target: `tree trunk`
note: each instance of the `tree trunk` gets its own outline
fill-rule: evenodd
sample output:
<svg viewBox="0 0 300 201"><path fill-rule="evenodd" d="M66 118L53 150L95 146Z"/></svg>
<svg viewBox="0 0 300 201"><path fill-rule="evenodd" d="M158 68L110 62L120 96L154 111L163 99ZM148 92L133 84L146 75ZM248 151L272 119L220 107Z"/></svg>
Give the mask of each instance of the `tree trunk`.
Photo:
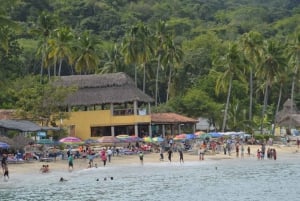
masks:
<svg viewBox="0 0 300 201"><path fill-rule="evenodd" d="M143 68L143 91L145 94L146 80L146 64L144 63L142 64Z"/></svg>
<svg viewBox="0 0 300 201"><path fill-rule="evenodd" d="M273 136L275 134L276 122L277 118L277 114L278 114L281 101L282 93L283 84L281 81L280 86L280 88L278 100L276 109L274 117L274 129L273 127L272 132Z"/></svg>
<svg viewBox="0 0 300 201"><path fill-rule="evenodd" d="M158 65L156 71L156 76L155 91L155 106L157 106L158 100L158 83L159 73L161 62L160 64L161 54L159 54L158 59Z"/></svg>
<svg viewBox="0 0 300 201"><path fill-rule="evenodd" d="M134 66L135 70L134 68L134 73L135 75L134 74L135 78L135 84L137 88L137 64L135 64Z"/></svg>
<svg viewBox="0 0 300 201"><path fill-rule="evenodd" d="M249 84L250 92L249 96L250 94L249 109L249 120L251 123L252 119L252 115L253 99L253 75L252 66L250 69L250 73Z"/></svg>
<svg viewBox="0 0 300 201"><path fill-rule="evenodd" d="M169 76L168 81L167 91L166 98L166 102L168 102L169 98L170 89L171 85L170 87L171 83L172 72L172 68L170 64Z"/></svg>
<svg viewBox="0 0 300 201"><path fill-rule="evenodd" d="M228 89L228 91L226 103L224 114L222 128L222 132L226 131L225 130L227 120L227 116L229 105L230 98L231 94L232 82L233 77L231 75Z"/></svg>
<svg viewBox="0 0 300 201"><path fill-rule="evenodd" d="M61 74L62 60L63 59L60 59L58 72L58 76L62 75Z"/></svg>
<svg viewBox="0 0 300 201"><path fill-rule="evenodd" d="M265 113L267 107L268 95L269 81L267 81L266 88L265 87L264 102L262 111L261 124L261 134L263 134L263 125Z"/></svg>

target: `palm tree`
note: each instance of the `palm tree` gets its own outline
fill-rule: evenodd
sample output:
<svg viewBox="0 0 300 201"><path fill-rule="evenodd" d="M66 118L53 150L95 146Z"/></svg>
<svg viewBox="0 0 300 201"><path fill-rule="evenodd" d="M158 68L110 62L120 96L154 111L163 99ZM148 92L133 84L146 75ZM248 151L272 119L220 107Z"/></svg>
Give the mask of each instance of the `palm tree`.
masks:
<svg viewBox="0 0 300 201"><path fill-rule="evenodd" d="M138 61L138 49L139 41L137 35L138 30L138 26L135 25L130 28L125 37L122 44L122 52L124 56L124 60L126 64L134 63L134 74L135 84L137 87L137 68L136 68Z"/></svg>
<svg viewBox="0 0 300 201"><path fill-rule="evenodd" d="M124 64L122 55L120 51L120 47L116 44L114 46L110 48L106 51L105 50L103 58L104 66L101 68L100 72L101 74L108 73L113 73L122 71L123 73L125 70L125 66Z"/></svg>
<svg viewBox="0 0 300 201"><path fill-rule="evenodd" d="M9 35L8 29L11 28L18 30L19 28L18 24L12 20L7 16L9 9L13 7L16 3L17 5L17 0L9 0L11 1L4 0L0 0L0 6L1 4L0 11L0 45L8 54L9 46L9 40L8 33Z"/></svg>
<svg viewBox="0 0 300 201"><path fill-rule="evenodd" d="M173 68L178 65L182 62L184 53L183 52L181 48L177 45L175 44L172 36L167 36L166 39L166 50L163 56L162 61L164 65L164 66L168 66L169 70L168 81L167 92L166 96L166 100L168 103L170 93L172 78L173 72Z"/></svg>
<svg viewBox="0 0 300 201"><path fill-rule="evenodd" d="M0 45L6 53L7 55L9 48L9 30L7 26L0 26Z"/></svg>
<svg viewBox="0 0 300 201"><path fill-rule="evenodd" d="M43 75L43 71L44 67L48 66L49 69L48 61L48 57L47 56L49 49L48 44L48 40L49 40L54 29L56 24L56 20L55 17L50 14L46 12L42 12L41 15L39 15L37 23L37 26L33 29L31 31L32 34L36 35L40 38L38 47L37 54L41 56L41 67L40 72L41 76ZM48 69L48 75L50 78L50 70Z"/></svg>
<svg viewBox="0 0 300 201"><path fill-rule="evenodd" d="M78 55L75 62L75 70L78 72L82 73L82 72L86 73L90 71L94 71L95 73L96 68L99 63L100 59L98 56L98 52L97 45L99 44L99 40L98 40L88 32L84 32L79 38L78 40L79 44L76 47Z"/></svg>
<svg viewBox="0 0 300 201"><path fill-rule="evenodd" d="M296 79L297 78L300 64L300 33L298 33L297 35L296 33L294 40L292 44L290 44L288 48L289 52L289 63L290 65L293 69L292 88L291 91L291 107L293 111L294 97L294 95Z"/></svg>
<svg viewBox="0 0 300 201"><path fill-rule="evenodd" d="M141 23L137 26L139 27L138 36L140 43L139 41L138 52L138 59L142 66L143 70L143 92L145 92L146 82L146 63L151 59L153 52L153 37L150 31L147 26L146 26L142 23Z"/></svg>
<svg viewBox="0 0 300 201"><path fill-rule="evenodd" d="M216 85L216 93L219 94L221 90L222 91L227 91L227 96L223 119L222 130L224 132L226 125L227 120L227 116L229 105L232 87L232 83L235 76L245 82L244 79L242 67L243 63L241 62L243 61L240 55L237 44L231 43L230 42L227 52L227 54L220 58L219 59L216 64L220 65L224 68L224 72L221 73L217 80Z"/></svg>
<svg viewBox="0 0 300 201"><path fill-rule="evenodd" d="M264 101L262 110L261 123L261 131L262 133L263 125L263 121L267 107L268 101L268 94L276 76L280 73L283 66L285 66L285 60L283 56L283 47L279 45L280 44L275 42L275 41L270 40L265 42L264 50L263 53L262 58L262 62L260 66L260 68L257 73L258 77L262 79L263 80L264 90Z"/></svg>
<svg viewBox="0 0 300 201"><path fill-rule="evenodd" d="M156 40L156 45L157 65L155 83L155 106L157 106L158 100L158 87L159 71L161 68L161 62L162 56L165 50L165 46L167 34L166 25L165 21L160 20L157 24L156 32L155 36Z"/></svg>
<svg viewBox="0 0 300 201"><path fill-rule="evenodd" d="M63 28L56 29L54 32L54 38L50 39L49 43L50 45L49 59L54 59L54 75L56 75L56 64L58 60L59 62L59 67L57 75L60 76L61 74L61 69L63 60L66 59L70 64L72 61L72 46L73 34L69 27L61 27Z"/></svg>
<svg viewBox="0 0 300 201"><path fill-rule="evenodd" d="M258 66L263 45L263 39L261 34L257 32L253 31L244 34L241 39L241 47L246 59L249 64L248 66L249 74L249 89L250 87L249 94L250 101L249 106L249 119L250 123L252 120L252 116L253 98L253 71L255 71L258 67Z"/></svg>
<svg viewBox="0 0 300 201"><path fill-rule="evenodd" d="M144 23L139 23L131 28L127 34L123 42L123 47L122 51L124 55L125 63L134 63L135 65L135 82L137 86L137 65L140 64L142 65L144 74L143 79L143 90L145 93L145 85L146 71L145 66L147 62L151 57L151 55L153 52L153 43L152 36L148 27L143 24Z"/></svg>

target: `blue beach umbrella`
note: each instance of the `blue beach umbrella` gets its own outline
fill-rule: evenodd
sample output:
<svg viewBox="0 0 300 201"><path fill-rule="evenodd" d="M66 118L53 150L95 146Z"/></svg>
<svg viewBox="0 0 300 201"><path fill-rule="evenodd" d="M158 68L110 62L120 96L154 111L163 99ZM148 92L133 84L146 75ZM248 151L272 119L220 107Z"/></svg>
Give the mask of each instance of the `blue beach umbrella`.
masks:
<svg viewBox="0 0 300 201"><path fill-rule="evenodd" d="M186 138L187 140L191 140L196 138L196 135L194 134L186 134Z"/></svg>
<svg viewBox="0 0 300 201"><path fill-rule="evenodd" d="M0 148L6 149L10 147L10 145L8 145L8 144L4 142L0 142Z"/></svg>
<svg viewBox="0 0 300 201"><path fill-rule="evenodd" d="M218 138L222 136L222 134L217 132L210 132L212 133L207 133L213 138Z"/></svg>

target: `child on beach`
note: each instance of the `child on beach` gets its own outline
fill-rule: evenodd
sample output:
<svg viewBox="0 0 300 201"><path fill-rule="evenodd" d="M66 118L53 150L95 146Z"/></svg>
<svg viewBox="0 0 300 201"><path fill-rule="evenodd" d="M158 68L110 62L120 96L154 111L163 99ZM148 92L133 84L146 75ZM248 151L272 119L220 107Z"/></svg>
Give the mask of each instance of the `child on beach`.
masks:
<svg viewBox="0 0 300 201"><path fill-rule="evenodd" d="M257 158L258 160L261 159L261 153L259 149L257 151Z"/></svg>

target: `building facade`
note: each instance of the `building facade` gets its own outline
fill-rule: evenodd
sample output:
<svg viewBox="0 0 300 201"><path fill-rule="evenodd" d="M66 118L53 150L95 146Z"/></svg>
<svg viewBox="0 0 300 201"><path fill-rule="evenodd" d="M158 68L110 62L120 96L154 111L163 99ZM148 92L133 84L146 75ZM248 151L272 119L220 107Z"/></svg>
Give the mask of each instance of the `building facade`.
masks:
<svg viewBox="0 0 300 201"><path fill-rule="evenodd" d="M71 87L77 87L76 91L68 95L62 105L63 111L67 113L69 118L60 120L57 124L62 127L67 129L70 136L74 136L83 139L94 138L98 138L102 136L115 136L120 134L137 135L135 136L151 135L151 103L154 100L136 87L132 79L124 73L111 73L113 74L95 75L85 75L63 76L55 83L60 86Z"/></svg>

